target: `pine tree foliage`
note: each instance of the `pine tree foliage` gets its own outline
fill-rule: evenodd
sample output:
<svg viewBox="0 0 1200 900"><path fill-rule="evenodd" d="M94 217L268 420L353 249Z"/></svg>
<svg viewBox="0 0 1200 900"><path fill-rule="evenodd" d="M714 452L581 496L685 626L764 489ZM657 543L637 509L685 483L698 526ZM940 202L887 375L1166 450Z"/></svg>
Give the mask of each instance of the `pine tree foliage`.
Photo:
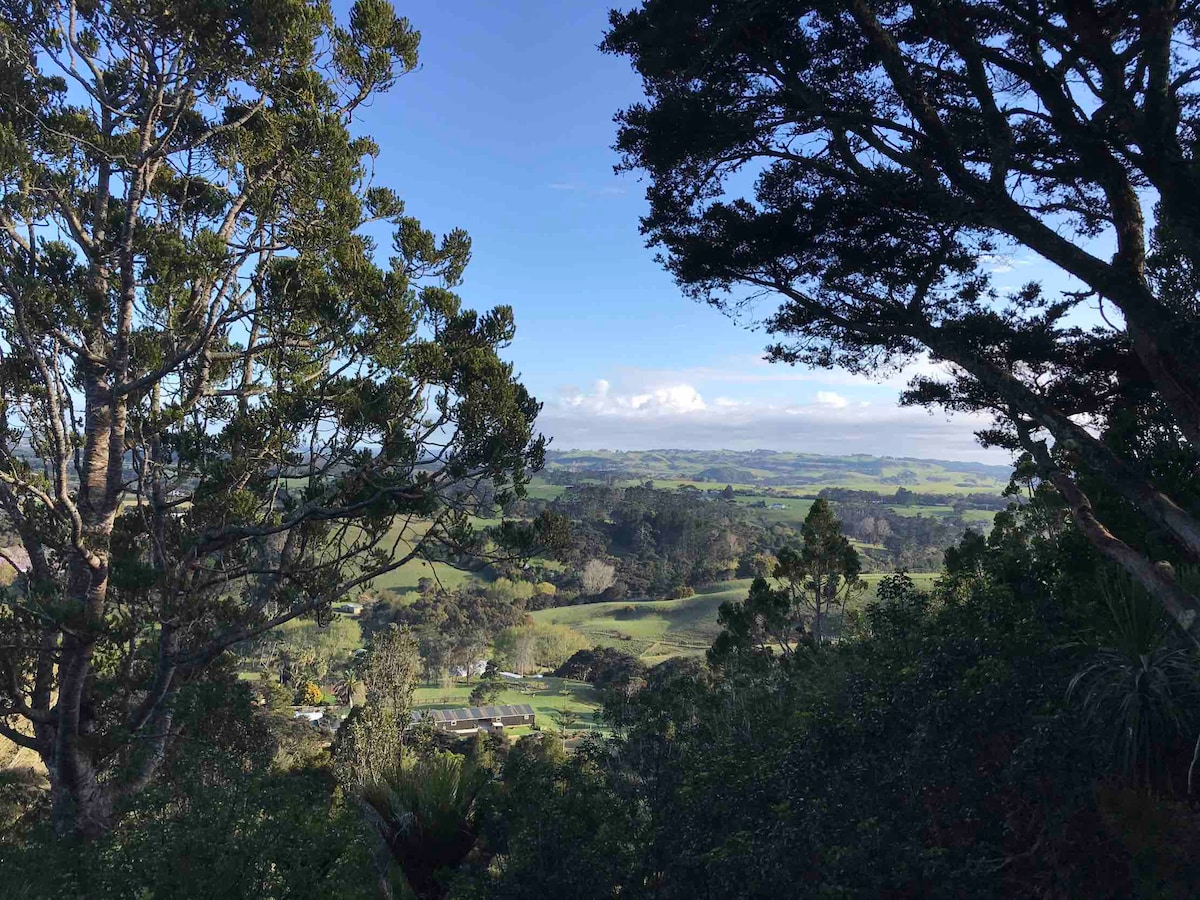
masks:
<svg viewBox="0 0 1200 900"><path fill-rule="evenodd" d="M541 462L543 443L531 429L538 407L498 354L515 333L510 308L474 313L453 293L470 255L470 239L459 229L438 238L408 213L397 192L374 181L379 147L353 127L356 111L417 66L418 33L383 0L358 0L339 21L324 0L91 2L3 0L0 11L0 503L31 560L29 576L0 611L0 733L40 753L50 772L60 829L93 834L107 829L114 800L150 780L174 734L172 697L227 648L300 615L326 616L332 602L413 558L459 558L486 548L468 524L464 497L485 481L503 502Z"/></svg>

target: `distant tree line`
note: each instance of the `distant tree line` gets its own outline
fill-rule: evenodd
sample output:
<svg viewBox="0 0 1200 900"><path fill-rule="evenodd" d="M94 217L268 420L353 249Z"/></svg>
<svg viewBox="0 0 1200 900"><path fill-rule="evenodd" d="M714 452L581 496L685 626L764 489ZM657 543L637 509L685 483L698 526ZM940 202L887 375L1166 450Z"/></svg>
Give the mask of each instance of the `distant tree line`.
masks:
<svg viewBox="0 0 1200 900"><path fill-rule="evenodd" d="M623 488L586 484L571 486L550 507L570 519L571 544L559 552L563 560L582 573L592 560L609 559L615 568L615 579L605 590L604 599L619 599L624 595L662 597L683 586L696 586L733 577L740 555L763 538L764 532L741 507L716 501L700 491L665 491L642 486Z"/></svg>
<svg viewBox="0 0 1200 900"><path fill-rule="evenodd" d="M905 506L951 506L957 510L972 509L994 510L998 511L1007 508L1010 503L1014 502L1012 497L997 493L946 494L914 491L901 487L892 495L869 490L859 490L835 487L827 487L818 492L817 497L836 502L888 503Z"/></svg>

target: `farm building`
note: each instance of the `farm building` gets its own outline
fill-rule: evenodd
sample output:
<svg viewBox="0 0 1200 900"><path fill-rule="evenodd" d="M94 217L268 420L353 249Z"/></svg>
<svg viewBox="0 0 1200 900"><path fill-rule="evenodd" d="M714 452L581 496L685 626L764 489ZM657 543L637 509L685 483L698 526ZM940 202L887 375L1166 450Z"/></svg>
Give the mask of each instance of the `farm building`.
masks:
<svg viewBox="0 0 1200 900"><path fill-rule="evenodd" d="M497 730L509 727L526 726L534 725L536 715L531 705L525 704L514 705L478 707L413 712L413 721L418 721L428 716L438 728L457 734L469 734L481 730Z"/></svg>

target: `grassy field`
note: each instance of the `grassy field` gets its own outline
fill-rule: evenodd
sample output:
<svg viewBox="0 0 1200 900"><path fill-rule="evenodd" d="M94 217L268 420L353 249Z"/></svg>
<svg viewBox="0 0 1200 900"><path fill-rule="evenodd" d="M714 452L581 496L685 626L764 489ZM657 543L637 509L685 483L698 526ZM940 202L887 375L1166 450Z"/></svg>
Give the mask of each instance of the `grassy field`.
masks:
<svg viewBox="0 0 1200 900"><path fill-rule="evenodd" d="M595 689L587 683L548 676L541 678L526 678L504 691L490 705L512 705L528 703L533 707L538 725L545 730L554 730L553 711L560 709L571 709L579 715L577 730L604 730L597 718L599 699ZM447 688L436 686L418 686L413 699L418 710L463 707L469 706L468 696L474 685L466 683L457 683ZM526 733L528 729L508 729L511 735Z"/></svg>
<svg viewBox="0 0 1200 900"><path fill-rule="evenodd" d="M541 500L555 500L567 487L563 485L550 484L539 478L534 478L527 487L527 495L530 499Z"/></svg>
<svg viewBox="0 0 1200 900"><path fill-rule="evenodd" d="M808 513L814 501L810 499L773 497L764 495L737 495L733 501L737 506L749 507L749 513L766 525L784 524L799 528ZM772 504L783 504L783 509L771 509ZM766 508L754 506L760 502L765 502Z"/></svg>
<svg viewBox="0 0 1200 900"><path fill-rule="evenodd" d="M419 579L423 577L433 577L441 586L452 590L461 587L469 582L479 582L485 579L482 574L468 572L440 563L429 563L419 560L414 560L374 581L374 588L379 591L391 591L399 594L416 589Z"/></svg>
<svg viewBox="0 0 1200 900"><path fill-rule="evenodd" d="M456 589L470 582L478 582L484 579L482 574L466 572L445 564L414 559L400 567L375 579L372 585L375 591L384 592L389 591L400 594L416 588L421 577L431 577L447 589ZM401 556L410 551L415 540L424 534L429 524L420 520L403 520L398 518L381 545L381 549L389 551L395 546L394 556ZM500 519L477 519L473 520L476 529L498 524Z"/></svg>
<svg viewBox="0 0 1200 900"><path fill-rule="evenodd" d="M917 467L924 482L911 488L942 493L963 493L979 491L998 491L1000 480L983 476L946 472L943 466L902 462L883 466L880 477L865 476L854 473L834 473L819 464L811 470L830 477L820 483L772 486L770 494L762 493L763 488L751 482L730 482L740 492L733 502L748 509L763 525L785 524L798 528L812 505L811 497L824 487L842 487L894 494L896 486L881 483L879 478L897 474L910 465ZM413 560L402 567L375 580L374 587L377 591L402 594L415 589L421 577L432 577L447 589L456 589L482 579L483 575L465 572L444 564ZM676 477L651 478L656 488L672 490L686 484L707 491L724 486L710 481L703 481L680 474ZM889 504L889 508L900 515L944 517L955 514L950 506L902 506ZM554 500L565 490L564 486L549 483L536 475L528 487L529 497L544 500ZM401 554L410 549L412 539L423 533L424 522L403 522L409 539L396 543L396 553ZM995 513L983 510L968 510L961 515L967 523L990 525ZM746 474L765 478L774 474L767 469L747 468ZM403 527L398 522L383 546L390 548ZM475 526L481 528L497 524L499 519L475 519ZM622 487L643 484L642 479L621 479L615 484ZM589 480L586 471L577 474L580 482ZM961 477L970 480L957 483L947 479ZM783 504L785 509L770 509L771 504ZM696 468L699 462L683 467ZM755 507L760 502L767 508Z"/></svg>
<svg viewBox="0 0 1200 900"><path fill-rule="evenodd" d="M699 655L706 651L719 630L717 619L718 609L723 602L743 600L751 583L750 579L739 579L701 590L694 596L686 599L658 601L623 601L554 608L532 613L538 622L566 625L580 632L595 644L616 647L636 655L649 665L673 656ZM869 588L858 602L865 603L873 599L882 574L864 575ZM934 573L915 573L910 576L919 588L930 589L938 575Z"/></svg>

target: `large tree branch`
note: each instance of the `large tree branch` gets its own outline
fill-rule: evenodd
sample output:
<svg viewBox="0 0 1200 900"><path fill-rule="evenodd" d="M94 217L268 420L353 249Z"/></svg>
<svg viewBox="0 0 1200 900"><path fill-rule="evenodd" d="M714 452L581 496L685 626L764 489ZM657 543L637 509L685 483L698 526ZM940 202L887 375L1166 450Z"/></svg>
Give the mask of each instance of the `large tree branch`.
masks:
<svg viewBox="0 0 1200 900"><path fill-rule="evenodd" d="M1146 556L1115 536L1096 516L1090 500L1071 476L1054 461L1044 442L1033 439L1028 429L1017 424L1022 445L1031 453L1040 474L1054 485L1066 503L1078 528L1093 546L1128 572L1154 596L1186 635L1200 645L1200 599L1187 592L1179 583L1170 565L1152 563Z"/></svg>
<svg viewBox="0 0 1200 900"><path fill-rule="evenodd" d="M1026 81L1048 107L1053 122L1091 164L1115 215L1119 252L1114 263L1103 262L1056 232L1023 208L1012 197L1004 184L979 178L963 164L962 151L935 106L911 74L902 49L865 0L851 0L851 13L877 53L898 95L925 132L935 160L950 181L974 199L983 218L1107 296L1124 312L1135 340L1135 349L1166 400L1177 412L1179 426L1193 446L1200 447L1200 375L1183 361L1190 350L1180 343L1179 326L1151 293L1144 276L1144 223L1138 198L1120 162L1114 158L1101 137L1092 133L1088 123L1080 121L1060 79L1041 66L1020 62L996 49L976 41L981 56Z"/></svg>

